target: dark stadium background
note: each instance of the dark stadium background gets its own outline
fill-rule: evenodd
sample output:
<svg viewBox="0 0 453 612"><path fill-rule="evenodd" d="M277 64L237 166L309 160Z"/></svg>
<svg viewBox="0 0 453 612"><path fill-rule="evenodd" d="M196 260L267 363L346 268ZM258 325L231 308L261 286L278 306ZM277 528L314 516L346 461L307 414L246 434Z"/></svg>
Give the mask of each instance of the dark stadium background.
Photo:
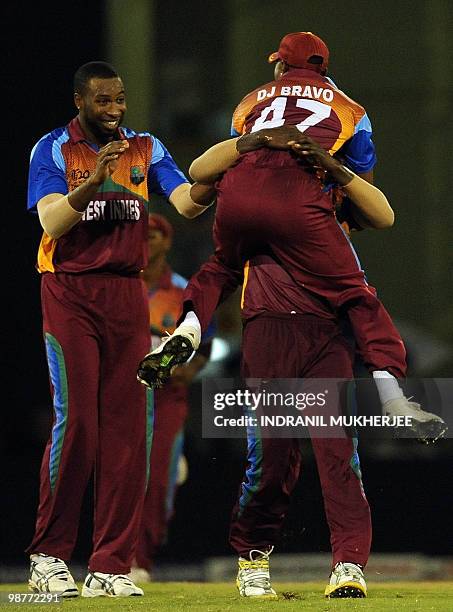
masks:
<svg viewBox="0 0 453 612"><path fill-rule="evenodd" d="M385 232L367 232L354 239L371 282L403 331L410 350L412 376L451 377L453 362L452 204L451 199L453 76L451 69L453 6L448 1L320 2L276 2L269 0L202 1L154 0L150 5L147 65L143 67L142 34L130 25L143 2L127 1L129 15L120 34L107 28L112 12L123 3L92 0L69 3L3 3L3 119L3 222L0 229L3 254L3 316L1 453L2 479L1 564L27 565L23 550L31 539L38 491L39 465L48 430L50 414L47 375L40 329L39 278L33 267L40 234L38 220L25 212L27 168L31 146L41 135L73 117L72 76L77 66L92 59L117 59L127 88L130 127L147 128L162 139L183 169L207 146L228 136L231 111L244 93L271 78L272 72L265 59L286 32L303 29L315 31L327 41L331 50L331 73L341 87L366 106L373 123L379 160L375 181L387 193L398 217L395 227ZM420 552L432 555L452 555L452 443L449 439L433 447L422 447L414 441L380 446L366 441L361 446L365 486L374 517L374 552ZM192 388L192 411L188 426L186 450L190 468L189 480L178 493L176 515L162 560L200 560L210 555L231 554L227 542L228 517L243 467L243 441L202 440L200 430L200 384ZM308 442L304 474L293 501L280 552L329 551L328 535L314 463ZM177 231L171 262L181 274L190 275L209 253L212 213L191 223L179 218L162 202L155 202L175 224ZM234 300L220 315L219 331L235 348L240 331ZM90 498L87 494L75 559L84 563L90 547ZM153 71L147 100L132 93L142 69ZM133 117L143 118L144 109L150 109L145 126L134 123ZM233 373L237 366L234 353L226 367Z"/></svg>

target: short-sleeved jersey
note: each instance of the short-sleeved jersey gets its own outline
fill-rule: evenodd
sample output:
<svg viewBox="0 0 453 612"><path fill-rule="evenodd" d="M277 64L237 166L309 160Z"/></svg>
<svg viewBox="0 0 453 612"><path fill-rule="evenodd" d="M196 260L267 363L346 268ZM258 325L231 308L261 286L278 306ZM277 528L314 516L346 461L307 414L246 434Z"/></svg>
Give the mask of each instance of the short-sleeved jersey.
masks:
<svg viewBox="0 0 453 612"><path fill-rule="evenodd" d="M39 248L37 268L41 272L91 273L136 274L147 264L148 212L149 193L156 193L168 198L174 189L187 180L161 142L149 133L137 133L127 128L120 128L120 136L128 141L129 147L120 157L116 170L101 186L83 214L81 221L59 239L53 239L44 232ZM95 171L98 147L88 142L77 118L65 127L57 129L46 135L36 144L31 153L28 194L28 209L35 212L37 202L43 197L52 193L68 194L80 185Z"/></svg>
<svg viewBox="0 0 453 612"><path fill-rule="evenodd" d="M183 297L184 291L189 281L167 267L158 282L156 287L148 291L148 295L150 328L153 348L157 347L160 343L162 337L167 333L172 334L175 330L177 323L182 311ZM202 343L206 343L212 340L215 333L215 325L212 321L202 336Z"/></svg>
<svg viewBox="0 0 453 612"><path fill-rule="evenodd" d="M372 130L370 121L363 107L337 88L331 80L311 70L303 69L291 69L283 75L281 79L272 81L246 95L236 108L233 115L231 134L237 136L262 129L279 127L285 124L297 125L298 129L314 139L332 155L340 151L345 162L355 173L364 173L370 171L376 163L375 149L371 138Z"/></svg>

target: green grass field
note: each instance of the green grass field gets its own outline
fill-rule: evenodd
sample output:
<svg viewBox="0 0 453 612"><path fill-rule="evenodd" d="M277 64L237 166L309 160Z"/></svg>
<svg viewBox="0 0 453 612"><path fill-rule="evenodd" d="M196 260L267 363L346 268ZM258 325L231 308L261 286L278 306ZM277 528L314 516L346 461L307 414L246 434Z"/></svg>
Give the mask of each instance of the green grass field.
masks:
<svg viewBox="0 0 453 612"><path fill-rule="evenodd" d="M220 583L155 583L146 585L144 597L118 599L106 598L85 599L80 597L65 601L61 604L11 604L1 600L0 610L29 610L55 612L77 612L87 610L126 610L130 611L141 610L148 612L177 612L182 611L201 612L217 612L243 610L286 611L313 610L326 612L339 610L383 612L381 611L414 612L421 610L444 611L453 612L453 582L405 582L403 583L368 583L369 597L365 599L326 600L323 595L325 583L276 583L274 586L279 594L278 601L256 601L240 598L233 584ZM1 584L0 589L1 594L12 592L19 593L28 592L25 584Z"/></svg>

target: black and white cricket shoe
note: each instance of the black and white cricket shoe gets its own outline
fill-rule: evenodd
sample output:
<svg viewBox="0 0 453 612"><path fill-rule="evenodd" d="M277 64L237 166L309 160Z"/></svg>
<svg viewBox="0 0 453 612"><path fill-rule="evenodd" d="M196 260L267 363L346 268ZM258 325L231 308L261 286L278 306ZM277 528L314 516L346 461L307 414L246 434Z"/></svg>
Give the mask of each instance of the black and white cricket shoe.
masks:
<svg viewBox="0 0 453 612"><path fill-rule="evenodd" d="M96 572L91 572L86 576L82 590L82 597L98 597L100 596L117 597L143 596L144 592L141 588L137 587L128 576Z"/></svg>
<svg viewBox="0 0 453 612"><path fill-rule="evenodd" d="M383 406L383 414L391 417L401 416L410 417L411 424L405 431L401 429L402 437L408 437L415 438L427 444L435 442L444 436L448 428L445 422L440 416L423 410L419 404L403 396L403 397L387 401Z"/></svg>
<svg viewBox="0 0 453 612"><path fill-rule="evenodd" d="M38 593L57 593L66 598L77 597L79 593L77 586L65 562L58 558L43 554L33 554L31 557L29 587L31 591Z"/></svg>
<svg viewBox="0 0 453 612"><path fill-rule="evenodd" d="M199 329L190 325L184 323L177 327L174 333L163 339L162 343L155 349L145 356L139 365L137 373L137 379L143 384L151 388L157 388L162 387L165 382L171 375L172 369L176 366L187 362L192 356L199 345L201 336Z"/></svg>

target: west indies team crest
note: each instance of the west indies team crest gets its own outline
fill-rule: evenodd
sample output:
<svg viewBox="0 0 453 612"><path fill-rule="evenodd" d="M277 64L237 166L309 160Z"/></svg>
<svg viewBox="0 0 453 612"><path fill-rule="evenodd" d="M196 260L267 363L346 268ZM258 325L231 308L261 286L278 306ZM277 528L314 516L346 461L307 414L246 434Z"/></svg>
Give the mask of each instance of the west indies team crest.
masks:
<svg viewBox="0 0 453 612"><path fill-rule="evenodd" d="M145 167L143 166L132 166L130 172L130 177L131 181L134 185L138 185L144 181L145 175Z"/></svg>

